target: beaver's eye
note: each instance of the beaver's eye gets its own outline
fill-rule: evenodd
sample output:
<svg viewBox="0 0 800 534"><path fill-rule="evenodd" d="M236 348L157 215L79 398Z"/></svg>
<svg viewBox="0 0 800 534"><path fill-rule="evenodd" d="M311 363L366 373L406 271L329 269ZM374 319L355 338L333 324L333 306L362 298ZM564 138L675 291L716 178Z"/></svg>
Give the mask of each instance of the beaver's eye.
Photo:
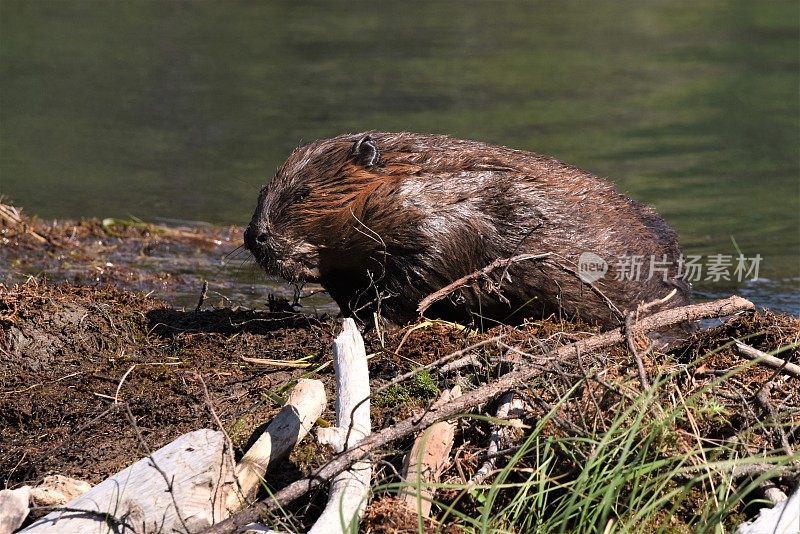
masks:
<svg viewBox="0 0 800 534"><path fill-rule="evenodd" d="M310 194L310 190L305 188L299 190L295 192L293 199L294 202L300 202L307 198Z"/></svg>

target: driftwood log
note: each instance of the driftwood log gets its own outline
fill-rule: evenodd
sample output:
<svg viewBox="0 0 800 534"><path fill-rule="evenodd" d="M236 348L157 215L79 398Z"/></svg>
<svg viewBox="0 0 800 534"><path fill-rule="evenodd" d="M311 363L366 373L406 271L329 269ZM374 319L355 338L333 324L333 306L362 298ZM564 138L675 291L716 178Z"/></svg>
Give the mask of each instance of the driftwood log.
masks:
<svg viewBox="0 0 800 534"><path fill-rule="evenodd" d="M27 533L131 533L198 532L225 516L223 486L233 482L233 467L228 460L230 456L224 451L226 440L221 432L204 429L188 433L97 485L86 493L67 503L63 510L51 513L21 531Z"/></svg>
<svg viewBox="0 0 800 534"><path fill-rule="evenodd" d="M224 521L211 527L207 532L219 534L236 532L259 518L261 514L292 502L349 467L366 456L372 451L397 439L426 428L437 421L448 419L458 414L467 412L505 392L525 384L541 373L540 367L529 366L518 369L463 395L449 404L427 412L422 417L411 417L371 435L333 459L310 476L290 484L270 498L236 514ZM666 310L641 319L635 325L640 332L649 332L688 321L728 316L740 312L754 309L753 303L737 295L725 299ZM571 361L583 355L625 342L625 336L621 327L561 347L548 354L548 358L564 361Z"/></svg>

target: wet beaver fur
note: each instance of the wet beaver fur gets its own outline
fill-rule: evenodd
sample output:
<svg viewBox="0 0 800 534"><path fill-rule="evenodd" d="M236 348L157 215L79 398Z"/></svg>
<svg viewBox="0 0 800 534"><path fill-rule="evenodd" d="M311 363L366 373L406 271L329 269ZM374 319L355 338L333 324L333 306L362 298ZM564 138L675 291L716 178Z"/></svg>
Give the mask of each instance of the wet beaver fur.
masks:
<svg viewBox="0 0 800 534"><path fill-rule="evenodd" d="M677 290L666 306L686 305L690 287L677 276L679 250L674 232L653 210L620 194L611 183L561 161L534 153L439 135L370 132L314 141L294 150L272 181L262 189L253 218L245 233L246 245L264 269L298 285L308 281L320 282L345 314L369 322L377 309L390 322L401 324L418 318L417 306L424 297L494 261L524 254L550 254L544 258L513 262L476 279L433 304L424 315L488 326L495 321L512 322L554 314L575 317L610 328L623 322L625 312ZM579 259L583 253L594 253L610 265L605 276L593 281L580 278ZM641 275L620 276L614 265L635 257L642 262ZM651 258L663 269L648 278Z"/></svg>

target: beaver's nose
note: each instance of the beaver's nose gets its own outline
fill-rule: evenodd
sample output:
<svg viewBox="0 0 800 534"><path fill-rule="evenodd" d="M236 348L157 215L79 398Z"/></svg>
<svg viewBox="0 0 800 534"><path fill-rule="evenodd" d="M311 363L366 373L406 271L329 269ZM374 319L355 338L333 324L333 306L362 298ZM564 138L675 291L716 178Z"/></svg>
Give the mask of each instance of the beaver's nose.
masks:
<svg viewBox="0 0 800 534"><path fill-rule="evenodd" d="M245 231L244 236L245 245L253 254L258 256L263 255L264 250L267 246L269 241L269 237L267 233L251 224Z"/></svg>

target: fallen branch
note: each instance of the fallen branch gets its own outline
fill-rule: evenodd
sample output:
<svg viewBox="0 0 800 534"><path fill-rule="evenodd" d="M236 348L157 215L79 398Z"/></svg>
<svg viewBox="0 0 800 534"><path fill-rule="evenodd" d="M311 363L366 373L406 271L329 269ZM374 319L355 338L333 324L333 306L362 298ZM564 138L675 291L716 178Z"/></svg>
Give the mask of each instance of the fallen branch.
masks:
<svg viewBox="0 0 800 534"><path fill-rule="evenodd" d="M318 429L318 440L332 446L336 452L346 451L371 434L369 373L364 343L353 319L348 318L343 321L343 330L333 343L333 363L335 372L337 393L336 408L337 427ZM367 503L372 472L371 461L356 461L351 467L336 474L331 481L327 505L313 527L309 530L309 534L343 533L352 531L353 523L357 524Z"/></svg>
<svg viewBox="0 0 800 534"><path fill-rule="evenodd" d="M737 352L742 356L787 373L792 375L797 378L800 378L800 365L795 364L768 354L743 343L739 341L735 341L735 347Z"/></svg>
<svg viewBox="0 0 800 534"><path fill-rule="evenodd" d="M397 439L426 428L437 421L444 420L473 409L498 395L528 382L542 372L539 367L525 367L509 373L466 394L445 406L427 412L421 417L411 417L369 436L350 449L339 455L317 470L313 475L290 484L270 498L247 509L210 528L206 532L219 534L235 532L258 519L261 514L290 503L364 457L372 451ZM644 333L688 321L726 316L742 311L755 309L753 303L737 295L727 299L670 309L642 319L637 325ZM576 359L580 356L624 342L625 338L621 328L612 330L559 348L552 352L552 358L563 361Z"/></svg>

